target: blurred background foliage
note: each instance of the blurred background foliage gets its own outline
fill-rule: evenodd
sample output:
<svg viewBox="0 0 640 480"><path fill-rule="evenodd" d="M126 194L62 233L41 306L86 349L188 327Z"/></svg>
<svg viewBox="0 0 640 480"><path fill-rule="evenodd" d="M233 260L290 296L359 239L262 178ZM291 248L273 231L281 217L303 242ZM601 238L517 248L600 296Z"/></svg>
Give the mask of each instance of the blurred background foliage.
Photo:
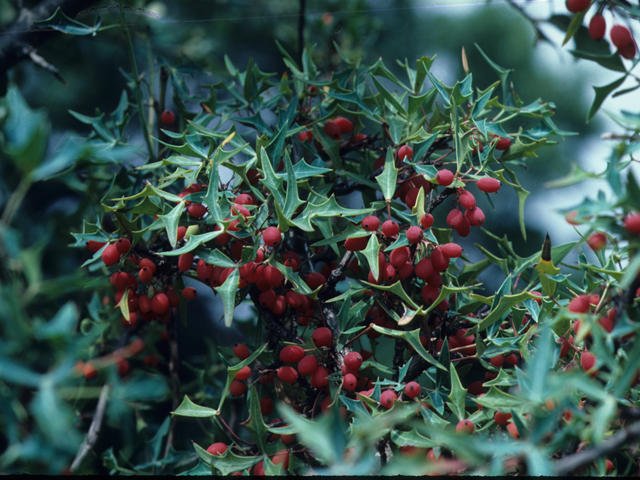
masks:
<svg viewBox="0 0 640 480"><path fill-rule="evenodd" d="M91 129L68 112L72 110L90 116L116 110L127 81L122 72L130 72L124 36L118 27L90 37L57 33L38 49L39 54L58 69L70 85L66 86L30 61L24 61L6 73L17 90L0 105L3 133L0 139L0 256L0 404L0 472L12 464L14 471L58 473L69 467L89 422L78 414L85 405L68 405L53 393L55 388L80 388L74 360L90 358L89 345L99 338L99 324L109 316L91 289L84 289L86 272L78 267L91 255L86 250L67 248L74 242L69 232L82 230L82 219L93 217L118 163L130 164L140 160L134 150L113 151L102 163L89 161L100 153L69 146L69 130L86 135ZM331 42L337 42L350 57L362 56L366 64L381 58L399 77L404 70L394 61L437 55L433 70L447 85L464 76L460 50L465 47L475 84L483 89L498 79L474 47L475 42L500 66L516 70L512 78L525 105L542 97L558 106L554 121L562 130L580 133L579 137L569 137L555 148L541 150L539 159L518 177L524 187L532 193L527 210L528 239L525 243L519 231L516 196L496 205L497 214L488 215L486 228L500 236L506 233L521 257L539 250L546 231L556 231L562 221L542 184L566 174L585 140L601 133L608 125L598 116L588 124L584 122L593 96L591 87L602 73L585 62L578 63L559 47L563 34L552 28L545 31L553 43L538 42L535 28L516 7L501 2L433 1L342 0L300 1L215 0L139 1L126 3L161 14L161 19L126 13L140 71L148 82L154 69L157 90L159 57L173 65L184 64L197 68L187 84L193 95L207 95L198 85L229 79L223 58L225 54L242 70L251 57L263 72L274 72L278 79L285 70L275 40L295 55L299 50L300 10L304 8L304 46L313 49L314 62L328 75L340 62ZM63 153L85 159L93 175L47 179L26 166L14 147L38 142L43 147L35 164ZM142 438L153 440L158 425L149 429L143 415L129 411L120 424L118 415L108 417L111 424L126 427L116 435L128 436L122 447L133 451L134 432L145 432ZM132 390L133 397L146 392L168 404L164 383L148 373L140 373L140 387ZM0 0L0 26L8 36L22 2ZM21 131L8 128L12 102L29 113L30 123ZM548 18L558 11L554 23L566 26L568 19L561 2L549 2L536 12ZM95 322L96 336L80 338L72 334L79 317ZM132 143L144 146L135 117L125 131ZM462 242L466 248L476 241L491 250L495 247L487 236L475 235ZM575 41L594 51L605 49L580 33ZM118 13L103 12L103 25L118 24ZM202 309L214 330L221 315ZM106 472L99 459L95 458L88 472ZM58 428L68 421L75 426L60 439ZM498 286L502 279L492 280L490 269L485 279L489 288ZM93 14L77 19L91 26L97 16ZM8 360L18 354L28 371ZM87 401L97 402L98 391L87 393ZM6 449L20 438L20 448ZM185 106L194 111L200 108L196 102ZM121 382L113 371L111 376L116 385ZM22 424L22 432L8 426ZM470 259L480 259L468 248ZM24 2L27 9L39 2ZM90 347L108 350L106 345Z"/></svg>

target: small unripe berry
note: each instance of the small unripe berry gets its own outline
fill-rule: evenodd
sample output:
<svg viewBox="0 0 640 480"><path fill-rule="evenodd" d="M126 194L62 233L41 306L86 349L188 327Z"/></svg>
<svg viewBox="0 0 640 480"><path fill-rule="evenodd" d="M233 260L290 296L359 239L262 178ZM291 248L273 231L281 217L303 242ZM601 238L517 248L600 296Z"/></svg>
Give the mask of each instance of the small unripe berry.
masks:
<svg viewBox="0 0 640 480"><path fill-rule="evenodd" d="M173 126L175 122L175 115L173 111L169 110L166 110L162 112L161 117L161 121L163 125L168 126Z"/></svg>
<svg viewBox="0 0 640 480"><path fill-rule="evenodd" d="M363 229L369 231L377 231L380 226L380 222L379 218L373 215L368 216L364 217L361 223Z"/></svg>
<svg viewBox="0 0 640 480"><path fill-rule="evenodd" d="M382 232L385 236L389 237L393 237L399 233L399 228L398 224L394 221L390 220L386 220L382 225Z"/></svg>
<svg viewBox="0 0 640 480"><path fill-rule="evenodd" d="M423 230L419 227L415 226L411 226L407 231L407 240L411 243L415 244L420 242L423 238Z"/></svg>

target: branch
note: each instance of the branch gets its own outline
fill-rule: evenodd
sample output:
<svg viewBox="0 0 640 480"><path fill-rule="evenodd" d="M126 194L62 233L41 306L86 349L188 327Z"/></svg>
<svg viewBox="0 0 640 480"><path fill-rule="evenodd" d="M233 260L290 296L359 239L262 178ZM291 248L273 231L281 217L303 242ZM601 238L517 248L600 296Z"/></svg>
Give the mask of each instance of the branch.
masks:
<svg viewBox="0 0 640 480"><path fill-rule="evenodd" d="M49 63L42 57L36 53L36 50L29 46L30 47L24 47L28 52L29 57L32 62L44 69L48 71L65 86L69 86L68 82L61 74L57 68Z"/></svg>
<svg viewBox="0 0 640 480"><path fill-rule="evenodd" d="M92 4L98 3L98 0L45 0L30 10L21 9L17 20L12 23L0 38L0 73L4 73L23 60L29 58L29 51L60 32L40 28L33 23L36 21L43 20L52 16L59 6L66 15L73 18L78 13Z"/></svg>
<svg viewBox="0 0 640 480"><path fill-rule="evenodd" d="M338 265L331 273L328 278L326 283L323 288L319 294L319 298L321 301L325 301L330 298L331 295L336 293L335 290L335 286L343 275L345 270L353 255L353 252L347 251Z"/></svg>
<svg viewBox="0 0 640 480"><path fill-rule="evenodd" d="M564 458L556 463L555 467L557 475L568 475L577 468L588 465L598 458L602 457L618 450L628 442L632 442L640 437L640 422L639 422L619 431L603 443L591 449L582 451Z"/></svg>
<svg viewBox="0 0 640 480"><path fill-rule="evenodd" d="M455 189L447 188L446 190L436 197L431 200L428 205L426 212L428 214L432 212L435 208L446 200L447 197L457 192Z"/></svg>
<svg viewBox="0 0 640 480"><path fill-rule="evenodd" d="M70 469L73 473L77 470L83 460L96 443L101 427L105 412L109 392L111 385L106 383L102 388L94 416L88 432L80 447L78 452L71 465Z"/></svg>

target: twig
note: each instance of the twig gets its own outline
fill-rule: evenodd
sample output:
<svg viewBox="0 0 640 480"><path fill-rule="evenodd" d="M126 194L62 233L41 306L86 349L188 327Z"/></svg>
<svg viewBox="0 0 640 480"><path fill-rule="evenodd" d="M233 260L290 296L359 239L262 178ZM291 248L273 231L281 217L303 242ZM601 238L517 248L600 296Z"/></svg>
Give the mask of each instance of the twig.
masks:
<svg viewBox="0 0 640 480"><path fill-rule="evenodd" d="M353 252L347 251L340 262L335 269L333 269L326 283L323 288L319 294L319 297L321 301L327 300L330 296L330 295L335 293L335 286L342 276L353 255Z"/></svg>
<svg viewBox="0 0 640 480"><path fill-rule="evenodd" d="M109 392L111 385L106 383L102 388L93 419L88 432L80 447L78 452L71 465L70 470L73 472L77 470L83 460L95 444L98 438L105 412Z"/></svg>
<svg viewBox="0 0 640 480"><path fill-rule="evenodd" d="M427 214L431 213L435 208L446 200L447 197L455 193L456 191L455 189L447 188L446 190L436 197L431 200L430 201L426 210Z"/></svg>
<svg viewBox="0 0 640 480"><path fill-rule="evenodd" d="M64 78L56 67L49 63L42 57L36 53L36 51L33 47L29 46L24 48L31 61L42 68L48 71L65 86L69 86L68 81Z"/></svg>
<svg viewBox="0 0 640 480"><path fill-rule="evenodd" d="M555 467L557 475L561 476L570 474L577 468L588 465L598 458L605 456L618 450L626 444L640 438L640 422L639 422L619 431L607 440L595 447L566 457L556 463Z"/></svg>

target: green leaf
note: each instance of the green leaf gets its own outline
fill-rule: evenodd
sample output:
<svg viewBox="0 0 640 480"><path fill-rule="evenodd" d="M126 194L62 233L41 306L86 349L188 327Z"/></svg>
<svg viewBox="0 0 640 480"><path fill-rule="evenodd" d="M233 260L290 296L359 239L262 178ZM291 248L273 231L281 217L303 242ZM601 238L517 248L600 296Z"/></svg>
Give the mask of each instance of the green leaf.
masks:
<svg viewBox="0 0 640 480"><path fill-rule="evenodd" d="M390 146L387 150L384 169L382 173L376 177L376 180L379 184L385 200L390 201L392 200L397 184L397 175L398 171L395 165L393 149Z"/></svg>
<svg viewBox="0 0 640 480"><path fill-rule="evenodd" d="M451 100L451 105L452 105L450 114L456 155L456 174L460 171L464 162L465 156L462 145L460 127L458 112L457 107L452 95Z"/></svg>
<svg viewBox="0 0 640 480"><path fill-rule="evenodd" d="M184 202L179 202L167 215L157 215L162 221L165 225L166 230L168 239L172 247L175 248L177 241L178 233L177 231L180 217L182 212L184 208Z"/></svg>
<svg viewBox="0 0 640 480"><path fill-rule="evenodd" d="M260 407L260 400L255 385L252 385L250 389L249 402L249 421L246 425L242 425L250 432L252 438L262 453L267 453L267 448L266 441L268 429L264 422Z"/></svg>
<svg viewBox="0 0 640 480"><path fill-rule="evenodd" d="M399 446L414 446L420 448L432 448L440 445L438 443L423 436L415 429L408 432L393 430L392 429L390 437L392 442Z"/></svg>
<svg viewBox="0 0 640 480"><path fill-rule="evenodd" d="M476 398L476 403L488 408L499 410L522 406L522 402L516 397L506 393L492 385L489 390L485 395Z"/></svg>
<svg viewBox="0 0 640 480"><path fill-rule="evenodd" d="M397 331L381 327L377 325L373 325L373 329L386 335L396 338L401 338L408 342L422 358L426 360L430 364L442 370L447 371L445 367L431 356L424 348L421 343L419 338L420 334L420 329L412 331Z"/></svg>
<svg viewBox="0 0 640 480"><path fill-rule="evenodd" d="M451 391L449 398L451 401L454 408L454 413L460 421L465 418L465 401L467 390L463 388L456 370L454 364L450 363L451 387Z"/></svg>
<svg viewBox="0 0 640 480"><path fill-rule="evenodd" d="M369 265L372 274L375 279L379 279L379 257L380 245L376 235L371 235L368 242L366 247L363 253Z"/></svg>
<svg viewBox="0 0 640 480"><path fill-rule="evenodd" d="M497 74L501 84L502 90L502 94L503 104L507 106L513 106L513 98L512 94L510 90L510 80L513 69L505 69L501 67L491 60L489 58L479 46L480 45L473 43L490 66Z"/></svg>
<svg viewBox="0 0 640 480"><path fill-rule="evenodd" d="M225 268L234 268L238 266L235 262L225 255L221 250L217 249L209 249L205 247L197 247L193 253L209 264Z"/></svg>
<svg viewBox="0 0 640 480"><path fill-rule="evenodd" d="M583 21L585 15L589 9L587 8L581 12L576 13L572 18L568 28L564 39L562 44L563 46L575 35L578 30L582 25Z"/></svg>
<svg viewBox="0 0 640 480"><path fill-rule="evenodd" d="M290 157L286 150L283 157L287 178L287 185L285 202L282 208L285 217L292 218L293 215L298 207L303 204L298 195L298 188L297 181Z"/></svg>
<svg viewBox="0 0 640 480"><path fill-rule="evenodd" d="M195 404L185 395L184 399L180 405L175 411L170 414L175 415L202 418L207 418L215 416L219 414L219 411L211 408L207 407L200 406Z"/></svg>
<svg viewBox="0 0 640 480"><path fill-rule="evenodd" d="M95 34L99 27L100 23L99 20L95 27L90 27L69 17L63 13L62 9L58 7L52 16L46 19L32 22L42 28L51 28L67 34L76 35L82 35Z"/></svg>
<svg viewBox="0 0 640 480"><path fill-rule="evenodd" d="M532 357L527 363L527 373L531 379L530 388L527 398L534 402L541 403L545 401L549 396L547 389L548 384L547 382L549 374L553 367L553 362L556 361L553 354L554 346L553 338L550 329L547 327L543 326L537 330L540 336L535 345L536 350Z"/></svg>
<svg viewBox="0 0 640 480"><path fill-rule="evenodd" d="M587 123L591 120L598 110L606 98L610 93L621 85L626 80L626 75L611 83L601 87L593 87L595 91L595 97L587 115Z"/></svg>
<svg viewBox="0 0 640 480"><path fill-rule="evenodd" d="M478 324L478 332L481 332L496 322L515 305L522 302L527 299L540 298L528 292L522 292L515 295L503 295L500 299L497 306L492 310L488 316L481 320Z"/></svg>
<svg viewBox="0 0 640 480"><path fill-rule="evenodd" d="M198 235L191 235L188 240L187 244L180 248L172 251L164 252L158 252L159 255L168 256L178 256L183 254L194 250L202 244L212 240L223 233L224 233L224 230L220 230L218 231L214 231Z"/></svg>
<svg viewBox="0 0 640 480"><path fill-rule="evenodd" d="M588 52L584 52L575 50L570 50L570 53L576 57L593 61L606 68L610 70L622 72L627 72L622 61L619 54L616 52L609 55L596 54Z"/></svg>
<svg viewBox="0 0 640 480"><path fill-rule="evenodd" d="M235 307L235 298L239 283L239 273L237 268L234 268L232 272L221 286L214 289L222 298L224 309L224 316L225 326L230 327L233 321L233 315Z"/></svg>
<svg viewBox="0 0 640 480"><path fill-rule="evenodd" d="M570 172L565 176L561 178L548 182L544 184L544 188L549 189L562 188L576 184L590 178L596 178L599 176L597 174L589 173L584 170L576 163L572 161Z"/></svg>
<svg viewBox="0 0 640 480"><path fill-rule="evenodd" d="M378 91L387 102L391 104L396 111L404 117L406 117L407 113L401 103L376 79L376 77L372 75L371 77Z"/></svg>

